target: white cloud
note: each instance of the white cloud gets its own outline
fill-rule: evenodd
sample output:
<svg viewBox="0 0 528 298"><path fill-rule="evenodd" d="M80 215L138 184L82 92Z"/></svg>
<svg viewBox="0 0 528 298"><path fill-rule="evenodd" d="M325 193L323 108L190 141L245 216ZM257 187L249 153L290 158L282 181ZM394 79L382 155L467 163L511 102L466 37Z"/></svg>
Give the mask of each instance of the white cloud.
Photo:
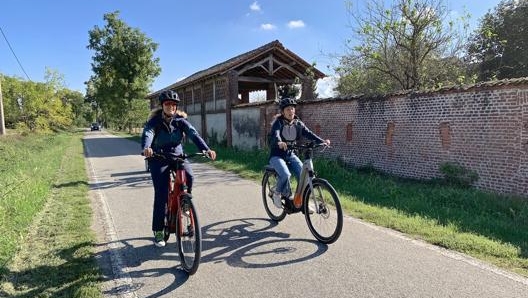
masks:
<svg viewBox="0 0 528 298"><path fill-rule="evenodd" d="M287 26L292 29L296 28L300 28L305 27L305 23L301 20L295 20L288 22L288 24Z"/></svg>
<svg viewBox="0 0 528 298"><path fill-rule="evenodd" d="M264 24L261 24L260 28L264 30L272 30L276 28L276 26L272 24L268 23Z"/></svg>
<svg viewBox="0 0 528 298"><path fill-rule="evenodd" d="M338 77L328 76L318 80L316 83L316 91L319 95L319 98L333 98L335 95L336 97L336 93L333 89L337 86L337 83Z"/></svg>
<svg viewBox="0 0 528 298"><path fill-rule="evenodd" d="M256 0L255 2L253 2L250 6L250 10L253 11L259 11L261 10L260 6Z"/></svg>

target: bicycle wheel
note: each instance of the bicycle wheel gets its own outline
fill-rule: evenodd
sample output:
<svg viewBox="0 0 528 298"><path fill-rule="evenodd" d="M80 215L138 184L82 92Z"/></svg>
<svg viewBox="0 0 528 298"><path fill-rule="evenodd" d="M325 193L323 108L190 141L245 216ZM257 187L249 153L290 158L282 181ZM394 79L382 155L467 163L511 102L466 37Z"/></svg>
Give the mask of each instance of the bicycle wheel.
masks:
<svg viewBox="0 0 528 298"><path fill-rule="evenodd" d="M335 242L339 237L341 233L343 224L343 214L338 196L334 188L326 180L318 178L314 178L312 182L313 188L313 195L311 192L309 187L306 188L304 193L303 208L307 224L311 232L318 241L322 243L329 244Z"/></svg>
<svg viewBox="0 0 528 298"><path fill-rule="evenodd" d="M262 181L262 197L264 205L265 210L269 217L273 220L278 222L284 219L286 215L286 211L282 208L277 208L273 203L272 197L277 183L277 176L276 172L272 171L265 171Z"/></svg>
<svg viewBox="0 0 528 298"><path fill-rule="evenodd" d="M201 233L196 206L194 205L190 196L186 195L181 199L178 214L179 219L176 234L178 245L178 251L183 269L191 275L197 271L200 262L201 252Z"/></svg>

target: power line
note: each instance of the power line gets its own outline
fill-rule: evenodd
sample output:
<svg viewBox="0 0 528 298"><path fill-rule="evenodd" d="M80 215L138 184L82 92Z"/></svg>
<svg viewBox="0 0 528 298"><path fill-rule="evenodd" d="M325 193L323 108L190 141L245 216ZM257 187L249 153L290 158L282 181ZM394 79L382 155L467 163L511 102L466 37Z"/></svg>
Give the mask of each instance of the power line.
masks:
<svg viewBox="0 0 528 298"><path fill-rule="evenodd" d="M13 55L18 63L18 64L26 76L29 81L31 81L30 77L28 75L22 65L14 51L9 42L0 25L0 31L2 34L5 40Z"/></svg>

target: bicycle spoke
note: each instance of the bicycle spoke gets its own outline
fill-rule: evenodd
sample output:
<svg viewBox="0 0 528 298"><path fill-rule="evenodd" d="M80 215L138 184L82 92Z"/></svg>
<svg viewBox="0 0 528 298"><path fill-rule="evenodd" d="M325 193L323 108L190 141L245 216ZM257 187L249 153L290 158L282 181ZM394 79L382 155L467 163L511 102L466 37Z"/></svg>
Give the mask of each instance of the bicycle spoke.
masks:
<svg viewBox="0 0 528 298"><path fill-rule="evenodd" d="M324 243L331 243L338 239L341 232L343 219L341 207L335 190L324 180L318 179L314 179L313 186L313 195L308 192L305 204L305 207L308 212L305 212L306 221L313 235L320 241ZM312 208L313 212L309 212Z"/></svg>

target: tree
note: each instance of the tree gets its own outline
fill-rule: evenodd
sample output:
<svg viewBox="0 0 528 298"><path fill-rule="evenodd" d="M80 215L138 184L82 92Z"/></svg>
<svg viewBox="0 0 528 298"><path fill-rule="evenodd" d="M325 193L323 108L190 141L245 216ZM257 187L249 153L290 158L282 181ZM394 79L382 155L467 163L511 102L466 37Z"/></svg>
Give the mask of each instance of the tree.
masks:
<svg viewBox="0 0 528 298"><path fill-rule="evenodd" d="M285 84L278 87L278 90L279 100L285 98L297 98L300 92L299 85L299 83L295 83L293 84Z"/></svg>
<svg viewBox="0 0 528 298"><path fill-rule="evenodd" d="M461 59L463 48L463 36L462 31L468 26L463 21L469 16L464 16L460 19L462 26L462 30L456 26L457 22L448 20L449 13L443 0L396 0L390 7L386 7L383 0L375 0L365 3L365 11L361 12L353 9L352 3L348 2L346 7L351 18L351 27L356 38L348 40L346 46L349 52L342 57L336 71L340 78L337 89L339 93L365 94L436 87L442 84L453 83L467 78L464 64ZM437 64L442 64L443 72L438 72Z"/></svg>
<svg viewBox="0 0 528 298"><path fill-rule="evenodd" d="M479 80L485 80L511 78L528 76L528 36L527 32L528 24L528 0L503 0L496 6L494 10L487 12L480 21L479 27L472 35L468 47L468 60L475 65L478 73Z"/></svg>
<svg viewBox="0 0 528 298"><path fill-rule="evenodd" d="M59 92L59 97L66 103L70 105L72 109L73 119L73 125L79 127L87 127L91 118L91 108L90 104L85 102L85 98L83 94L77 91L65 89Z"/></svg>
<svg viewBox="0 0 528 298"><path fill-rule="evenodd" d="M306 69L305 73L305 77L308 79L303 83L307 84L311 84L308 87L310 90L314 100L320 96L317 92L317 80L315 77L315 73L314 71L316 67L316 62L312 63L310 67Z"/></svg>
<svg viewBox="0 0 528 298"><path fill-rule="evenodd" d="M89 43L88 48L95 51L92 64L93 75L88 83L93 87L92 94L93 98L105 116L107 121L111 119L113 123L120 123L126 120L126 110L122 107L129 107L133 99L145 98L154 79L160 73L159 58L154 58L154 53L157 49L158 45L145 35L138 29L129 27L126 23L119 19L119 11L103 15L106 22L105 28L95 27L89 31Z"/></svg>
<svg viewBox="0 0 528 298"><path fill-rule="evenodd" d="M131 103L130 108L127 110L126 121L124 122L125 126L129 128L129 132L133 132L133 129L137 128L142 127L146 119L145 115L147 115L150 113L150 109L149 102L144 99L134 99Z"/></svg>
<svg viewBox="0 0 528 298"><path fill-rule="evenodd" d="M26 81L20 78L4 76L2 87L6 119L5 118L7 128L16 128L22 131L35 131L39 132L56 131L70 128L72 126L74 117L73 108L74 103L69 95L75 94L78 98L83 96L78 92L64 88L63 83L62 75L55 71L48 69L45 76L47 78L45 83Z"/></svg>

